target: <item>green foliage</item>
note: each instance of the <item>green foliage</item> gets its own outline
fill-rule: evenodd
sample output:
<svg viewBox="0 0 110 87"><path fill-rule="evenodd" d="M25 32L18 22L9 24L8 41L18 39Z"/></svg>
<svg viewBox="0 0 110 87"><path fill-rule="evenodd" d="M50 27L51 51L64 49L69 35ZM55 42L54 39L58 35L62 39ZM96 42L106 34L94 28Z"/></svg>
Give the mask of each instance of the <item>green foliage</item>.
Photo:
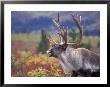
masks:
<svg viewBox="0 0 110 87"><path fill-rule="evenodd" d="M69 33L69 35L72 39L72 43L73 42L76 40L77 36L76 30L75 29L71 29L73 30Z"/></svg>
<svg viewBox="0 0 110 87"><path fill-rule="evenodd" d="M94 37L90 36L87 37L83 36L81 44L82 47L89 48L87 49L99 47L100 42L100 38L95 36Z"/></svg>
<svg viewBox="0 0 110 87"><path fill-rule="evenodd" d="M15 77L20 76L32 77L36 76L41 77L41 76L46 77L44 76L53 77L51 76L55 77L58 76L62 77L66 76L63 71L61 66L58 61L58 60L52 57L49 57L45 54L46 50L47 48L48 50L48 47L46 43L47 40L45 35L40 37L40 33L38 34L34 33L30 33L26 34L28 33L20 34L22 33L17 34L13 33L12 36L12 41L21 41L26 42L24 41L28 42L26 44L32 43L34 41L36 44L35 48L36 46L37 50L39 48L42 50L40 51L45 53L44 54L40 53L40 52L37 54L32 54L31 50L29 50L28 48L28 46L24 48L23 48L24 50L20 50L18 46L18 48L17 53L19 54L12 54L11 61L11 75ZM92 48L96 48L100 46L100 38L95 36L87 36L89 37L83 36L81 44L81 47L84 47L89 49ZM76 36L74 29L73 31L74 33L67 38L72 40L71 41L72 43L74 39L75 41L75 36L77 40L78 38ZM58 43L59 39L57 36L56 36L52 38L55 38ZM38 42L42 41L40 42L44 41L43 44L41 44ZM12 45L12 49L14 47L16 47ZM16 58L16 55L19 55L19 57L17 56ZM24 49L27 48L28 50L26 50ZM39 46L37 49L38 44ZM15 50L14 53L16 50L15 48Z"/></svg>
<svg viewBox="0 0 110 87"><path fill-rule="evenodd" d="M43 77L56 76L54 77L59 76L65 76L65 75L62 69L60 64L59 64L58 60L52 57L48 58L49 57L45 54L40 54L38 55L33 55L28 58L25 58L25 60L22 60L23 58L16 59L14 62L14 67L12 67L12 76L17 77L21 76L25 77L23 76L30 77Z"/></svg>
<svg viewBox="0 0 110 87"><path fill-rule="evenodd" d="M44 54L45 52L46 54L46 50L47 51L49 47L48 46L48 39L47 39L45 30L42 30L41 33L41 40L38 47L38 52L40 52Z"/></svg>
<svg viewBox="0 0 110 87"><path fill-rule="evenodd" d="M31 51L25 50L27 51L20 51L18 52L21 58L26 59L24 58L29 58L31 55L32 57L32 55Z"/></svg>
<svg viewBox="0 0 110 87"><path fill-rule="evenodd" d="M40 40L40 34L35 32L31 32L33 33L12 33L11 36L11 40L14 41L19 41L32 42L39 42Z"/></svg>
<svg viewBox="0 0 110 87"><path fill-rule="evenodd" d="M18 52L20 56L20 58L16 59L15 56L12 56L11 59L11 64L12 68L14 68L18 69L22 67L22 66L31 55L32 57L32 53L29 51L18 51Z"/></svg>
<svg viewBox="0 0 110 87"><path fill-rule="evenodd" d="M30 33L12 33L11 38L12 41L16 41L31 42L36 42L40 44L40 42L42 41L41 38L42 40L40 33L37 33L34 32ZM82 40L81 45L85 47L88 47L88 44L90 44L90 47L99 47L100 45L100 38L96 36L90 36L86 37L88 36L83 36ZM72 29L72 33L69 33L69 38L68 36L69 42L74 42L77 38L78 40L77 35L75 29ZM44 46L44 47L41 48L42 51L44 49L42 48L47 49L47 48L46 46L45 48L45 44L47 45L47 43L44 43L46 44L42 43L41 44L43 45L40 46L39 44L40 48L42 46ZM54 37L52 38L58 41L55 42L59 42L59 38L56 36ZM44 42L46 42L46 39L45 40ZM45 38L44 36L43 38Z"/></svg>
<svg viewBox="0 0 110 87"><path fill-rule="evenodd" d="M29 71L27 75L30 77L35 77L35 76L39 77L43 77L48 76L48 72L47 74L48 70L40 68L38 68L38 69L30 71Z"/></svg>
<svg viewBox="0 0 110 87"><path fill-rule="evenodd" d="M15 66L16 59L13 54L11 57L11 67L14 68Z"/></svg>
<svg viewBox="0 0 110 87"><path fill-rule="evenodd" d="M92 48L99 47L100 45L100 38L96 36L87 36L89 37L84 36L83 35L82 40L80 44L81 47L84 47L89 49ZM76 29L72 29L70 33L69 31L69 38L68 36L69 42L73 43L79 39L79 37L78 37Z"/></svg>

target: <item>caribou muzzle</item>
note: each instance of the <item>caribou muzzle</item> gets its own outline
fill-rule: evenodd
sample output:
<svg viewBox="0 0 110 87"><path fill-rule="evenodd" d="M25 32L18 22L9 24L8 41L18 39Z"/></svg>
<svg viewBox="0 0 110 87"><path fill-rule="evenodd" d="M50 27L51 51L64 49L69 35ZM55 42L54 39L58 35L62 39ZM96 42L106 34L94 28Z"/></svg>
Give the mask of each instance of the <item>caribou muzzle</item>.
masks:
<svg viewBox="0 0 110 87"><path fill-rule="evenodd" d="M51 51L49 50L48 49L47 53L49 57L52 57L53 55Z"/></svg>

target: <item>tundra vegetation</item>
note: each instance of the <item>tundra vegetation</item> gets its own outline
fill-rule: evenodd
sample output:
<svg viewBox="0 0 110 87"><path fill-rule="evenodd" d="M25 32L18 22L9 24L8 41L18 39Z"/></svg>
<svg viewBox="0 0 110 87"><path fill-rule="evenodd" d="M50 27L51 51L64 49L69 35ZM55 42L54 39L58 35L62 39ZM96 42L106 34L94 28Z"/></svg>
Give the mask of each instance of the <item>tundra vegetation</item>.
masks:
<svg viewBox="0 0 110 87"><path fill-rule="evenodd" d="M59 39L61 41L63 38L63 42L64 40L66 44L68 41L69 43L73 43L75 41L79 38L81 39L80 44L78 44L78 47L81 47L86 48L98 54L100 54L100 40L99 36L87 36L83 35L83 38L81 35L81 38L76 35L78 35L76 29L73 29L69 30L68 35L68 37L64 31L64 33L59 33L59 35L60 36L56 35L50 34L44 29L39 32L21 33L12 33L11 38L11 72L11 76L14 77L66 77L71 76L70 73L66 74L62 68L62 67L57 58L53 57L49 57L46 52L46 51L50 49L51 46L50 41L51 35L55 42L59 43ZM76 24L78 25L78 23L76 19L73 16L72 16L74 20L76 20ZM76 76L74 72L72 76ZM55 23L57 23L54 20L52 21ZM63 37L61 38L58 37L61 36ZM59 22L59 18L58 16L58 20ZM58 26L60 27L59 24ZM66 35L67 37L65 37ZM59 17L59 14L58 15ZM80 26L79 27L80 29ZM80 32L81 34L81 31Z"/></svg>
<svg viewBox="0 0 110 87"><path fill-rule="evenodd" d="M60 77L71 76L68 74L67 76L62 69L62 68L60 64L56 58L52 57L48 57L46 53L42 53L42 50L40 53L39 49L38 51L39 45L41 42L41 34L39 33L40 34L33 32L31 33L12 33L12 39L11 43L12 45L12 49L11 66L11 76L16 77L43 77L45 76L52 77L50 76L55 77ZM99 54L100 54L100 50L99 46L100 42L100 38L97 36L83 36L81 44L81 46L89 49ZM70 36L70 38L70 43L72 40ZM57 40L57 37L53 37L56 38Z"/></svg>

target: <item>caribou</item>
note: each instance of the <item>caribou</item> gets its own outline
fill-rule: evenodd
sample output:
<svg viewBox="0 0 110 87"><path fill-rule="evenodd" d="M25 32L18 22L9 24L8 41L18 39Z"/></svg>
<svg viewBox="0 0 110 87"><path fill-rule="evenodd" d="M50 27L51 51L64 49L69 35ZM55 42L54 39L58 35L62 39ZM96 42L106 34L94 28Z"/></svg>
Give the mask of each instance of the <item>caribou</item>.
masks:
<svg viewBox="0 0 110 87"><path fill-rule="evenodd" d="M57 34L59 35L60 39L60 43L56 43L55 40L54 41L52 37L49 33L48 36L48 38L51 45L51 48L48 50L47 51L48 56L50 57L54 57L58 59L60 64L61 64L63 71L64 69L65 74L70 73L71 73L71 77L75 76L78 77L78 76L85 77L99 77L100 75L100 55L96 54L96 53L89 50L85 48L75 48L73 47L79 44L80 44L81 40L82 40L83 32L82 27L80 21L81 23L81 17L80 15L80 19L79 21L77 17L74 16L76 15L71 15L71 17L74 22L77 26L80 32L80 35L79 40L73 43L68 43L67 40L67 29L66 29L60 25L59 20L59 13L58 15L58 20L57 22L54 18L53 20L52 18L53 22L57 28L58 29L58 33Z"/></svg>

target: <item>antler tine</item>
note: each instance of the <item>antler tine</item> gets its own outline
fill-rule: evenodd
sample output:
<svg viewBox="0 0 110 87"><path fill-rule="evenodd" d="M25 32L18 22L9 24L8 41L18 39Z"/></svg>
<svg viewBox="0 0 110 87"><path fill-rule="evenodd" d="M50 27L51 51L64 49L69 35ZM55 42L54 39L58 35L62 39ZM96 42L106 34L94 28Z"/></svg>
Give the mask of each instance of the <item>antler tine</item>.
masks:
<svg viewBox="0 0 110 87"><path fill-rule="evenodd" d="M60 36L60 40L61 44L66 44L67 42L67 30L65 31L63 27L64 26L62 26L59 24L60 33L57 34ZM59 11L58 13L58 23L59 21Z"/></svg>
<svg viewBox="0 0 110 87"><path fill-rule="evenodd" d="M58 33L61 38L61 44L67 44L67 31L67 30L60 33Z"/></svg>
<svg viewBox="0 0 110 87"><path fill-rule="evenodd" d="M56 28L58 31L57 35L58 34L60 38L60 42L62 42L62 39L60 34L61 34L60 24L56 21L57 20L52 19L53 22L57 28Z"/></svg>
<svg viewBox="0 0 110 87"><path fill-rule="evenodd" d="M48 33L47 32L47 37L51 45L56 44L57 44L52 38L50 34Z"/></svg>
<svg viewBox="0 0 110 87"><path fill-rule="evenodd" d="M57 21L53 19L53 21L56 27L57 27L58 33L57 33L60 37L60 39L61 43L59 44L65 44L72 45L76 44L75 45L80 43L82 39L82 28L80 24L81 21L81 16L79 16L80 18L79 17L80 20L79 20L73 15L71 15L73 20L73 22L74 20L76 24L79 29L80 33L80 39L75 43L67 43L67 28L65 31L64 28L60 25L59 20L59 12L58 15L58 21Z"/></svg>
<svg viewBox="0 0 110 87"><path fill-rule="evenodd" d="M59 23L59 12L58 14L58 21L57 21L53 19L53 21L56 27L57 27L58 33L57 33L60 37L60 44L66 44L67 42L67 30L65 31L61 25Z"/></svg>
<svg viewBox="0 0 110 87"><path fill-rule="evenodd" d="M80 40L77 42L75 43L78 44L81 42L83 33L82 32L82 28L80 24L80 23L77 18L76 19L74 15L71 15L73 20L74 20L79 29L80 33ZM81 15L80 17L80 22L81 20Z"/></svg>
<svg viewBox="0 0 110 87"><path fill-rule="evenodd" d="M59 11L58 13L58 23L59 21Z"/></svg>

